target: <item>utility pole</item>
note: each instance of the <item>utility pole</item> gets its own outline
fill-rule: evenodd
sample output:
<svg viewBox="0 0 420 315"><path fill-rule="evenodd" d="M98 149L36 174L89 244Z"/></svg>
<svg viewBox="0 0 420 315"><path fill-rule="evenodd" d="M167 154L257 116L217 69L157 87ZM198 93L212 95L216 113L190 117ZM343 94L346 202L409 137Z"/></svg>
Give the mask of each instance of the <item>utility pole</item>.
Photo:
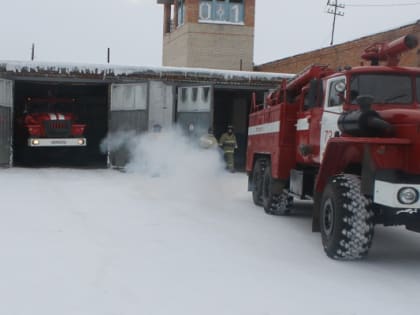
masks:
<svg viewBox="0 0 420 315"><path fill-rule="evenodd" d="M110 48L107 48L107 62L109 65L110 61Z"/></svg>
<svg viewBox="0 0 420 315"><path fill-rule="evenodd" d="M328 14L332 14L334 15L332 28L332 32L331 41L330 45L333 45L334 39L335 26L336 20L336 16L344 16L344 12L339 10L340 9L344 9L345 7L346 6L342 3L338 3L338 0L328 0L327 5L327 12Z"/></svg>
<svg viewBox="0 0 420 315"><path fill-rule="evenodd" d="M35 56L35 43L32 44L31 57L31 61L33 61Z"/></svg>

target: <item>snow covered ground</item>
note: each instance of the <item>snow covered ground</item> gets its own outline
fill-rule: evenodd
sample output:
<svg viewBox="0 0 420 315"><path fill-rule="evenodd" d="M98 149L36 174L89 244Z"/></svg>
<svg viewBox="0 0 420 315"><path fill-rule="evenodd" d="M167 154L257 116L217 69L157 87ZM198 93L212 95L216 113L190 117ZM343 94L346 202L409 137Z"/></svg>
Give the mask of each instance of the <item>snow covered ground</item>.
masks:
<svg viewBox="0 0 420 315"><path fill-rule="evenodd" d="M301 203L294 215L287 217L267 216L261 208L254 206L247 190L247 179L244 173L224 174L216 152L193 149L187 151L185 142L165 154L156 150L157 155L149 158L170 170L175 159L177 172L147 173L138 160L124 173L113 170L80 170L60 168L29 169L19 168L0 170L1 211L0 230L0 315L136 315L140 314L221 315L316 314L329 315L388 314L418 314L420 307L418 292L420 288L420 235L400 228L377 228L372 249L367 260L352 262L337 262L326 257L321 246L320 234L311 233L310 206Z"/></svg>

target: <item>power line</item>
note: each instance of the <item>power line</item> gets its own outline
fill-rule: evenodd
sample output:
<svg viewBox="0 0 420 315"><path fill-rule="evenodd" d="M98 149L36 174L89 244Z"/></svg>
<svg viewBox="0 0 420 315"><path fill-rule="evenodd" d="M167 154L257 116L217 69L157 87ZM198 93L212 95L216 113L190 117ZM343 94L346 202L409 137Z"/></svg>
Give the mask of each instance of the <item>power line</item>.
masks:
<svg viewBox="0 0 420 315"><path fill-rule="evenodd" d="M348 4L345 6L352 7L394 7L411 6L415 6L420 5L420 2L413 2L411 3L402 3L398 4L394 3L384 4L386 3L378 4Z"/></svg>

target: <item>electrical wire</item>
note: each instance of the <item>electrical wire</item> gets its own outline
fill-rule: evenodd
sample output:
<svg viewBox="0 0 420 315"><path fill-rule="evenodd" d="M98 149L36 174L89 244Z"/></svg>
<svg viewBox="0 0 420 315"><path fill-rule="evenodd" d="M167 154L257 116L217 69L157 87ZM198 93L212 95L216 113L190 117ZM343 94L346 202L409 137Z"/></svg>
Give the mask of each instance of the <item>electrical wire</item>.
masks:
<svg viewBox="0 0 420 315"><path fill-rule="evenodd" d="M409 3L402 3L398 4L394 3L387 4L381 3L383 4L346 4L346 7L394 7L411 6L415 6L420 5L420 2L413 2Z"/></svg>

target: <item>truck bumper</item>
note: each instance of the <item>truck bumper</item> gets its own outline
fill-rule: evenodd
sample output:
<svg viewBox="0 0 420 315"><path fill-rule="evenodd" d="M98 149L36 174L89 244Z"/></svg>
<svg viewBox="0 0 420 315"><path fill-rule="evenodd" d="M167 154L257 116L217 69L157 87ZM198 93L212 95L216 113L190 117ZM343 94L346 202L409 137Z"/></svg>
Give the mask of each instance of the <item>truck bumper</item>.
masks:
<svg viewBox="0 0 420 315"><path fill-rule="evenodd" d="M374 197L373 199L374 203L382 205L390 208L399 209L420 209L420 184L415 184L407 182L405 183L398 182L400 183L391 182L380 180L375 180L374 187ZM412 202L401 202L406 199L402 195L408 191L409 191Z"/></svg>
<svg viewBox="0 0 420 315"><path fill-rule="evenodd" d="M87 143L86 138L29 138L28 141L28 146L31 147L83 147L87 145Z"/></svg>

